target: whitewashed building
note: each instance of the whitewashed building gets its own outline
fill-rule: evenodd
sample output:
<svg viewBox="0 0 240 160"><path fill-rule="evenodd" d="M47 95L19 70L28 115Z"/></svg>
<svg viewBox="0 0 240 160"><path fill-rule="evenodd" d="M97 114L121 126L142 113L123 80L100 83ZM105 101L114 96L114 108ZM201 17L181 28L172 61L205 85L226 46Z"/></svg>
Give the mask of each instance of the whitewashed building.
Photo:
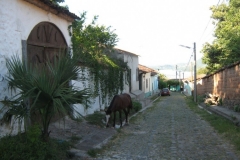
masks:
<svg viewBox="0 0 240 160"><path fill-rule="evenodd" d="M126 62L131 71L131 83L129 84L125 84L123 89L122 93L128 93L134 99L140 99L144 98L144 93L139 88L139 76L138 61L139 63L138 55L121 49L114 48L112 52L109 53L109 51L107 54L112 57L121 59L125 62ZM101 100L99 96L92 100L92 102L91 107L86 109L80 104L74 104L75 108L76 111L82 115L86 115L94 113L95 111L99 111L104 109L109 106L110 102L106 100L104 104L101 103ZM73 81L74 85L77 87L83 87L83 85L81 82ZM92 82L87 82L87 86L89 83L92 84ZM85 76L89 75L85 73ZM76 116L79 114L75 114Z"/></svg>
<svg viewBox="0 0 240 160"><path fill-rule="evenodd" d="M146 98L158 92L159 92L158 87L158 71L155 70L140 64L138 65L139 71L139 81L140 79L139 85L140 91L141 89L144 93L144 97Z"/></svg>
<svg viewBox="0 0 240 160"><path fill-rule="evenodd" d="M8 90L8 84L6 80L6 76L8 75L8 71L6 67L6 59L10 59L13 55L17 55L23 60L30 61L34 63L42 63L46 60L46 56L52 58L57 55L54 54L60 50L58 49L66 49L71 46L71 37L69 36L68 27L75 19L79 18L75 14L71 13L67 10L54 4L47 0L0 0L0 44L0 100L2 100L6 97L10 97L15 93ZM4 134L5 129L1 124L0 129L0 133ZM12 133L16 132L16 126ZM0 113L0 118L2 117L2 113ZM0 110L2 107L0 105Z"/></svg>
<svg viewBox="0 0 240 160"><path fill-rule="evenodd" d="M23 60L34 63L43 64L47 57L54 58L60 49L68 49L71 45L71 38L69 34L68 28L74 20L79 18L78 16L59 6L52 3L48 0L0 0L1 9L0 10L0 58L0 100L2 100L6 97L12 97L14 93L8 90L8 84L6 80L8 73L6 66L6 59L10 59L13 55L17 55ZM138 55L130 52L115 48L112 54L124 60L128 65L131 70L131 83L124 86L123 93L129 93L132 98L144 98L144 93L139 88L139 82ZM110 103L101 104L99 97L96 97L91 105L91 108L86 109L80 104L75 104L75 109L82 115L88 115L105 108ZM81 82L72 81L73 84L78 87L85 87ZM5 133L5 128L0 125L0 136ZM12 133L17 132L16 127ZM0 118L2 118L2 113L0 113ZM0 103L0 110L2 107ZM92 83L91 81L86 83Z"/></svg>

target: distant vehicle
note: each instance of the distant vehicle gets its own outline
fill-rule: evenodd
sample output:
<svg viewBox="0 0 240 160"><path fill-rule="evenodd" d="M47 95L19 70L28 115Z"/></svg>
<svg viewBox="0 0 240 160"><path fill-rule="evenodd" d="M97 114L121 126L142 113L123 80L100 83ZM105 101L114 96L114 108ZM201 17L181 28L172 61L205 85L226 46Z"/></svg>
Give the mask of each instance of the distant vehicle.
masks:
<svg viewBox="0 0 240 160"><path fill-rule="evenodd" d="M170 96L170 90L167 88L163 88L161 92L161 96Z"/></svg>

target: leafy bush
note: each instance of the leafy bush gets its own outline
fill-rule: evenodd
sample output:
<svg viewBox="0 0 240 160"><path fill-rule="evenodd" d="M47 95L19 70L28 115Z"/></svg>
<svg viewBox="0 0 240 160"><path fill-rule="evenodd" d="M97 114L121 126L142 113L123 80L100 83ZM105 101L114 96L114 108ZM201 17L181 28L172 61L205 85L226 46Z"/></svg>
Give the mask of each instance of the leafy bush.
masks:
<svg viewBox="0 0 240 160"><path fill-rule="evenodd" d="M0 139L0 154L1 160L18 159L18 160L35 159L42 160L49 159L47 160L56 159L64 159L68 158L67 149L68 151L69 145L67 142L60 142L56 140L50 138L48 142L43 142L41 138L41 131L39 127L37 126L33 126L25 133L21 133L15 136L6 136Z"/></svg>
<svg viewBox="0 0 240 160"><path fill-rule="evenodd" d="M222 106L223 105L223 101L222 98L220 98L218 103L220 103L218 104Z"/></svg>
<svg viewBox="0 0 240 160"><path fill-rule="evenodd" d="M234 107L234 111L236 112L240 112L240 106L236 105Z"/></svg>
<svg viewBox="0 0 240 160"><path fill-rule="evenodd" d="M133 104L133 108L134 112L137 112L141 110L142 108L142 104L138 101L134 100L132 102Z"/></svg>
<svg viewBox="0 0 240 160"><path fill-rule="evenodd" d="M105 120L105 113L103 114L100 112L94 112L94 114L87 115L85 118L86 121L90 124L97 125L101 127L103 127L106 125L101 121L104 120Z"/></svg>
<svg viewBox="0 0 240 160"><path fill-rule="evenodd" d="M205 95L198 95L197 97L197 101L200 102L200 103L205 101Z"/></svg>

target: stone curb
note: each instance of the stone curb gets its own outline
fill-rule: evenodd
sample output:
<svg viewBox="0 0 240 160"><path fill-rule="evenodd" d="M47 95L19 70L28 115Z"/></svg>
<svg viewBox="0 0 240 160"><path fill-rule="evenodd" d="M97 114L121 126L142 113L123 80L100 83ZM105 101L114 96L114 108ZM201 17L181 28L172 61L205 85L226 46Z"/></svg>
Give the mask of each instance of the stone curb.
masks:
<svg viewBox="0 0 240 160"><path fill-rule="evenodd" d="M200 106L206 110L207 111L212 112L229 120L234 124L237 126L240 126L240 124L239 120L235 120L233 119L233 115L230 115L220 111L216 109L214 109L211 107L207 107L204 105L199 105L198 103L198 106Z"/></svg>
<svg viewBox="0 0 240 160"><path fill-rule="evenodd" d="M89 156L86 151L81 150L74 148L73 148L69 150L70 155L76 158L82 158L80 159L89 158L93 158ZM112 135L111 135L101 142L100 143L93 146L93 149L98 149L100 148L109 142L111 139L117 132L115 133ZM150 108L151 107L153 102L157 100L159 97L156 98L156 99L152 101L145 107L141 109L141 110L134 114L129 117L129 121L133 116L134 118L137 114L142 112L148 108ZM124 119L122 126L124 126L126 124Z"/></svg>

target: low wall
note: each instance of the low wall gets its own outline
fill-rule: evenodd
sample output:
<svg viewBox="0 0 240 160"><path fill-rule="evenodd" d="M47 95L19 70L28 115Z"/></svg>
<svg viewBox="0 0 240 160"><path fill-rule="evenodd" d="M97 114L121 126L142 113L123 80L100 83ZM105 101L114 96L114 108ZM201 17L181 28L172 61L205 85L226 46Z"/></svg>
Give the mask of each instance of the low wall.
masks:
<svg viewBox="0 0 240 160"><path fill-rule="evenodd" d="M240 92L240 62L239 62L237 63L236 63L226 67L219 70L213 74L204 77L200 80L197 83L197 94L200 95L204 94L207 92L220 97L223 101L223 106L225 106L232 109L235 105L240 105L240 98L239 94Z"/></svg>

